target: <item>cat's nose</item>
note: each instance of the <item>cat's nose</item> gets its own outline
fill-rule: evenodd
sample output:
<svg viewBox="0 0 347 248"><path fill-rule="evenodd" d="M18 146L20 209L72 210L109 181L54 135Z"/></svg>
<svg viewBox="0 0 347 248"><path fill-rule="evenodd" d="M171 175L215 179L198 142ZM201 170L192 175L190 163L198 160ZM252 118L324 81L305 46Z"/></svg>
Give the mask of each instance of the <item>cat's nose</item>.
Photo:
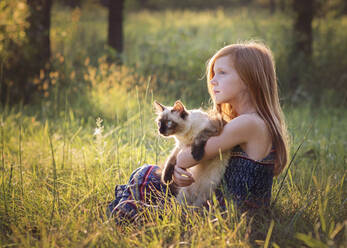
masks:
<svg viewBox="0 0 347 248"><path fill-rule="evenodd" d="M165 127L161 127L160 126L159 131L161 134L165 134L166 132L166 128Z"/></svg>

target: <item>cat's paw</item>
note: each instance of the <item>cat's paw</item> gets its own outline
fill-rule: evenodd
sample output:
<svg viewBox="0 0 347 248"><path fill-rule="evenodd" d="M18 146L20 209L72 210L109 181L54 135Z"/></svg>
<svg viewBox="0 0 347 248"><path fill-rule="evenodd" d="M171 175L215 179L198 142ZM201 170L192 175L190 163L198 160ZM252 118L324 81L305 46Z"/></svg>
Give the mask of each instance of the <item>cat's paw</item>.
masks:
<svg viewBox="0 0 347 248"><path fill-rule="evenodd" d="M193 143L191 153L194 159L197 161L201 160L204 154L204 149L206 142L201 142L194 144Z"/></svg>
<svg viewBox="0 0 347 248"><path fill-rule="evenodd" d="M162 177L162 181L165 183L170 183L172 182L172 178L174 171L174 166L167 166L163 171Z"/></svg>

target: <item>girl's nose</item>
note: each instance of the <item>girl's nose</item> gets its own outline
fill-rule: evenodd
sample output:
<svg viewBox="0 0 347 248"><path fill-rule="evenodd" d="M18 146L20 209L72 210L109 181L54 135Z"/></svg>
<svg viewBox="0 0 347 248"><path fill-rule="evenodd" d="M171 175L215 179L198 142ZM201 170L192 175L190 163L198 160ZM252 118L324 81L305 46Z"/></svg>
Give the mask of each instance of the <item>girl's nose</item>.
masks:
<svg viewBox="0 0 347 248"><path fill-rule="evenodd" d="M216 78L212 78L210 81L210 84L214 86L216 86L218 84L216 80L214 79Z"/></svg>

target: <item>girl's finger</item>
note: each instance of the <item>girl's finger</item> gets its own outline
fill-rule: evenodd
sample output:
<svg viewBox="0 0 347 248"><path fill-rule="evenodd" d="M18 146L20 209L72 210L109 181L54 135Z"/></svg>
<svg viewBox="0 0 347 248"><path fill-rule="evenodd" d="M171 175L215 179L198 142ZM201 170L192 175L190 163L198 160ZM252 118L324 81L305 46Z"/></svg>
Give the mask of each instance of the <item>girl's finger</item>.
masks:
<svg viewBox="0 0 347 248"><path fill-rule="evenodd" d="M175 170L173 175L173 179L176 184L180 187L185 187L191 185L194 181L195 180L191 177L188 177L177 172L177 170Z"/></svg>
<svg viewBox="0 0 347 248"><path fill-rule="evenodd" d="M194 182L190 181L182 181L174 177L173 180L175 184L179 187L185 187L189 186Z"/></svg>
<svg viewBox="0 0 347 248"><path fill-rule="evenodd" d="M174 169L178 174L188 176L186 177L192 178L192 174L188 171L179 167L175 167L175 169Z"/></svg>

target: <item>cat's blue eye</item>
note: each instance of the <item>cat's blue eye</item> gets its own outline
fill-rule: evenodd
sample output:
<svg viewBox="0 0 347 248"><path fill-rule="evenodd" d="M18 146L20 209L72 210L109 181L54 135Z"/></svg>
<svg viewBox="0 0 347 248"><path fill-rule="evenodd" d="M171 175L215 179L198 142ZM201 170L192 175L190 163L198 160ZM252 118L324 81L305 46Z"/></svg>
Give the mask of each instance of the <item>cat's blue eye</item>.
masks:
<svg viewBox="0 0 347 248"><path fill-rule="evenodd" d="M159 120L157 124L159 128L160 126L161 128L161 122Z"/></svg>
<svg viewBox="0 0 347 248"><path fill-rule="evenodd" d="M168 128L170 128L172 125L172 121L169 120L167 123Z"/></svg>

